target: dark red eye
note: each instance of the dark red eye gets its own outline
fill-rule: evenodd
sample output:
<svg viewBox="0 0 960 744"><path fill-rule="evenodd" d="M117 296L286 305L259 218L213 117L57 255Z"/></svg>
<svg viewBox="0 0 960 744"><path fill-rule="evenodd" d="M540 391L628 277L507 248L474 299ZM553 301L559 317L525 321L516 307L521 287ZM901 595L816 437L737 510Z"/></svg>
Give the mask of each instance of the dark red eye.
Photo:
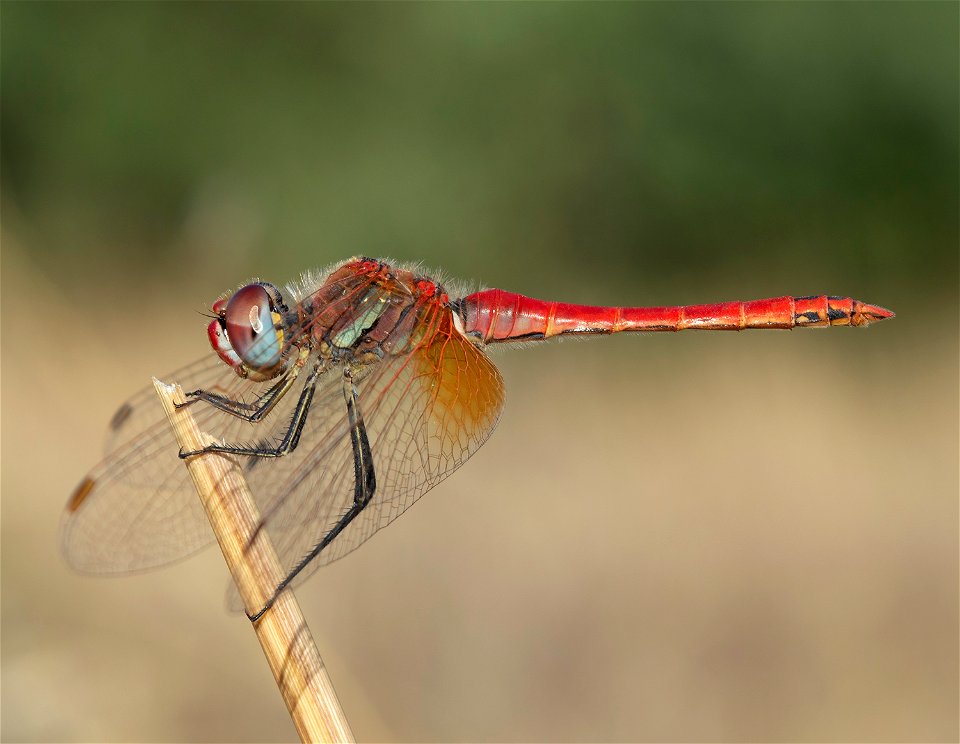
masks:
<svg viewBox="0 0 960 744"><path fill-rule="evenodd" d="M263 284L251 284L237 291L230 299L226 306L224 320L230 345L246 366L254 370L264 371L275 367L281 360L283 337L282 329L275 327L273 312L270 296Z"/></svg>

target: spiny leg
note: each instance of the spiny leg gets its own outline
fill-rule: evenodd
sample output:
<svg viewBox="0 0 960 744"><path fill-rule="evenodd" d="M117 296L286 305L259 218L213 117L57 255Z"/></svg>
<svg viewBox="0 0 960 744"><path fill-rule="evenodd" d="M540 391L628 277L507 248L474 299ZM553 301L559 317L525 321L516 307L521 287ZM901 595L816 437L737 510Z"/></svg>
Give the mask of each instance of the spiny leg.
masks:
<svg viewBox="0 0 960 744"><path fill-rule="evenodd" d="M353 503L317 544L290 572L276 588L272 596L258 612L247 617L253 622L257 621L275 602L279 595L312 560L318 556L362 511L372 501L376 488L376 477L371 450L356 391L349 368L344 368L344 391L350 426L350 437L354 464L355 482Z"/></svg>
<svg viewBox="0 0 960 744"><path fill-rule="evenodd" d="M263 446L250 446L223 444L212 444L199 450L180 452L178 456L182 459L201 454L213 452L246 456L265 457L282 457L297 448L304 427L314 395L316 383L319 376L327 368L319 361L311 371L306 381L293 413L290 424L280 442L275 447Z"/></svg>
<svg viewBox="0 0 960 744"><path fill-rule="evenodd" d="M293 385L309 356L309 349L302 349L294 363L284 377L260 396L252 404L234 400L227 397L200 389L186 393L187 401L177 404L177 408L186 407L194 404L201 400L224 412L255 424L260 421L266 416Z"/></svg>

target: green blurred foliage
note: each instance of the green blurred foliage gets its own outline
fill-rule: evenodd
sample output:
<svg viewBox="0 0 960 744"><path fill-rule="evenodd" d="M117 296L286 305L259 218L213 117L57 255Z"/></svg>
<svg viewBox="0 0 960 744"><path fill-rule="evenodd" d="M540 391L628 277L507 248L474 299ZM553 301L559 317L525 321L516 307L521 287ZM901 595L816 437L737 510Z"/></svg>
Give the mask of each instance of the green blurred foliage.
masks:
<svg viewBox="0 0 960 744"><path fill-rule="evenodd" d="M956 290L958 225L958 13L955 3L410 4L4 3L2 11L2 188L5 223L41 262L91 270L143 271L144 264L173 266L187 260L234 283L253 271L284 281L302 269L359 253L421 259L452 273L535 292L546 289L553 277L644 288L643 300L660 286L703 285L718 277L762 275L770 292L847 291L895 283L919 293Z"/></svg>

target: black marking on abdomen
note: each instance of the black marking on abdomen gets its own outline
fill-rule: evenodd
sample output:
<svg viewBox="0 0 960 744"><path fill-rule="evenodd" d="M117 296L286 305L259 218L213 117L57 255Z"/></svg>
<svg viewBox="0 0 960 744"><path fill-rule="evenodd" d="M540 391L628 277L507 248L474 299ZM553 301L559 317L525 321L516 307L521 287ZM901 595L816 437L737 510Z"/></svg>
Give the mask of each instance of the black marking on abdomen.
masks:
<svg viewBox="0 0 960 744"><path fill-rule="evenodd" d="M614 333L614 330L610 328L596 327L591 327L589 328L575 329L563 331L558 335L573 333L580 334L591 334L608 335Z"/></svg>
<svg viewBox="0 0 960 744"><path fill-rule="evenodd" d="M541 332L533 332L521 335L512 335L504 339L491 339L497 341L501 340L506 341L527 341L544 340L546 336Z"/></svg>
<svg viewBox="0 0 960 744"><path fill-rule="evenodd" d="M822 319L819 313L815 311L808 311L794 315L794 321L797 322L800 318L804 318L811 322L816 322Z"/></svg>
<svg viewBox="0 0 960 744"><path fill-rule="evenodd" d="M846 318L848 315L845 310L828 307L827 317L830 322Z"/></svg>

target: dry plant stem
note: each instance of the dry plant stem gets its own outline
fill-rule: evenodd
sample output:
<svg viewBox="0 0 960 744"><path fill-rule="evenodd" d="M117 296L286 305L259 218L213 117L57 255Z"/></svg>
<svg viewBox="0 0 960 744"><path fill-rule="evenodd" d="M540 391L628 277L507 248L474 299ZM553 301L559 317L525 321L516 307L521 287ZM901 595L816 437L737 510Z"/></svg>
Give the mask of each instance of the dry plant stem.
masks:
<svg viewBox="0 0 960 744"><path fill-rule="evenodd" d="M353 742L354 738L293 593L288 589L280 594L275 603L253 626L300 737L303 742ZM189 458L186 464L248 613L252 615L264 606L284 576L266 530L257 530L260 519L257 507L234 460L226 456L212 453ZM153 380L169 421L184 452L200 449L214 441L208 434L201 433L188 407L175 408L185 400L180 386L166 384Z"/></svg>

